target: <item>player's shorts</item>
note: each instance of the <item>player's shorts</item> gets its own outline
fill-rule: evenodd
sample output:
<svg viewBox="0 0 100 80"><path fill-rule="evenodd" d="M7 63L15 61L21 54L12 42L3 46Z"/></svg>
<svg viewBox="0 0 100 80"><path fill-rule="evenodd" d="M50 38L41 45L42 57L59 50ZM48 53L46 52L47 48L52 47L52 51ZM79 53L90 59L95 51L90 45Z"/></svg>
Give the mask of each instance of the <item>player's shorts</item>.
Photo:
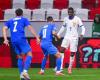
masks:
<svg viewBox="0 0 100 80"><path fill-rule="evenodd" d="M43 42L45 43L41 43L41 47L43 51L44 55L53 54L53 55L57 53L58 51L56 47L51 43L53 42Z"/></svg>
<svg viewBox="0 0 100 80"><path fill-rule="evenodd" d="M62 42L61 47L63 47L67 49L70 48L70 51L73 52L77 52L78 40L79 39L68 38L64 38Z"/></svg>
<svg viewBox="0 0 100 80"><path fill-rule="evenodd" d="M20 40L16 42L12 42L12 45L17 55L24 54L29 53L27 52L31 51L31 48L27 40L25 39L21 40Z"/></svg>

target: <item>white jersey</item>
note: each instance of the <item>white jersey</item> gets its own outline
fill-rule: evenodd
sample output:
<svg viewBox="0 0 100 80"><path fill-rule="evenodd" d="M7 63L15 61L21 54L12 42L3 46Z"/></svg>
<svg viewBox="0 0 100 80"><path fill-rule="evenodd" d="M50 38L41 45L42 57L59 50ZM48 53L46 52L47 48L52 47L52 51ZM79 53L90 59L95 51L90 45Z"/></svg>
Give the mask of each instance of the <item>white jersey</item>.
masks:
<svg viewBox="0 0 100 80"><path fill-rule="evenodd" d="M73 19L69 19L69 17L65 17L64 19L63 26L62 26L64 29L65 30L66 28L66 32L64 38L78 38L78 30L77 32L78 28L79 27L83 26L83 24L80 18L76 16L75 15ZM63 31L63 30L60 30L58 33L59 36ZM84 33L83 34L84 36Z"/></svg>

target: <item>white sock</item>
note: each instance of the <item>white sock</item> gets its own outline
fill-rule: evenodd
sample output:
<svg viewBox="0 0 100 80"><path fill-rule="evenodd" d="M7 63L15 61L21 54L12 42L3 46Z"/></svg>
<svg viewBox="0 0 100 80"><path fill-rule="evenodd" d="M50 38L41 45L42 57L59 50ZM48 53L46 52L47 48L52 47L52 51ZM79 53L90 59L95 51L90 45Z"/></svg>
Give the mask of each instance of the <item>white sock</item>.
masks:
<svg viewBox="0 0 100 80"><path fill-rule="evenodd" d="M61 69L63 69L63 65L64 53L61 53L62 58L61 59Z"/></svg>
<svg viewBox="0 0 100 80"><path fill-rule="evenodd" d="M45 71L41 69L41 72L43 72Z"/></svg>
<svg viewBox="0 0 100 80"><path fill-rule="evenodd" d="M70 56L69 68L73 68L72 67L74 60L74 56L72 57Z"/></svg>

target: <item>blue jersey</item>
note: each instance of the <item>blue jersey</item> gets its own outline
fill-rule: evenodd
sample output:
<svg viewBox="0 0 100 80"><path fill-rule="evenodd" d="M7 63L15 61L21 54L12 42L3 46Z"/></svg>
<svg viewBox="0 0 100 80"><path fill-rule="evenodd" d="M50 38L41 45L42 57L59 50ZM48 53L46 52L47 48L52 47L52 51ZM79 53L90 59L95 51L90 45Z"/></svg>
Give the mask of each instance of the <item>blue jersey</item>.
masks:
<svg viewBox="0 0 100 80"><path fill-rule="evenodd" d="M56 28L55 24L50 23L42 27L42 29L40 31L39 35L41 39L41 42L52 42L53 35L52 32L56 30Z"/></svg>
<svg viewBox="0 0 100 80"><path fill-rule="evenodd" d="M49 54L55 54L59 51L57 49L52 43L53 34L51 33L54 31L56 31L56 28L55 24L50 23L42 27L42 29L40 31L39 35L41 39L41 47L45 55L45 56Z"/></svg>
<svg viewBox="0 0 100 80"><path fill-rule="evenodd" d="M26 38L25 37L25 35L24 28L30 25L30 23L26 18L22 17L15 17L17 18L13 18L9 20L5 23L5 27L6 26L10 29L11 37L11 41L14 42L18 41L18 40Z"/></svg>

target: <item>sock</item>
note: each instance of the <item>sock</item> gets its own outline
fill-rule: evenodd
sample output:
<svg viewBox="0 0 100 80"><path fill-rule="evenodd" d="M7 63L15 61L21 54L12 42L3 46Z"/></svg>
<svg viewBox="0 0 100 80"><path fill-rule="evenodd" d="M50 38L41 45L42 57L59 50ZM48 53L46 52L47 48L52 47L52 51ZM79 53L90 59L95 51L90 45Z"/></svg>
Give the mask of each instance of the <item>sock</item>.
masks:
<svg viewBox="0 0 100 80"><path fill-rule="evenodd" d="M61 59L61 68L59 69L63 69L63 65L64 53L61 53L62 58Z"/></svg>
<svg viewBox="0 0 100 80"><path fill-rule="evenodd" d="M70 59L69 68L73 68L72 67L74 60L74 55L72 58L70 55Z"/></svg>
<svg viewBox="0 0 100 80"><path fill-rule="evenodd" d="M56 61L57 71L60 71L61 65L61 58L57 58Z"/></svg>
<svg viewBox="0 0 100 80"><path fill-rule="evenodd" d="M18 63L17 61L18 67L20 74L23 72L23 59L22 58L18 58Z"/></svg>
<svg viewBox="0 0 100 80"><path fill-rule="evenodd" d="M42 72L45 68L45 67L47 59L45 56L42 61L41 68Z"/></svg>
<svg viewBox="0 0 100 80"><path fill-rule="evenodd" d="M26 60L24 64L24 71L26 71L27 72L30 67L32 58L32 56L28 56L27 55Z"/></svg>

